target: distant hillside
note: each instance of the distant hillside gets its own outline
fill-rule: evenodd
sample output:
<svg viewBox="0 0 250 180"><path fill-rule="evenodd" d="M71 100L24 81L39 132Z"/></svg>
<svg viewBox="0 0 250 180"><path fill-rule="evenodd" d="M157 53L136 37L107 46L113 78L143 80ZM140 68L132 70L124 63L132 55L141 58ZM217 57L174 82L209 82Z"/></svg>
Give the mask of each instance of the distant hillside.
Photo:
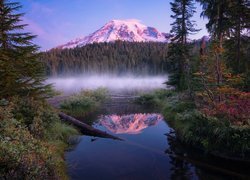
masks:
<svg viewBox="0 0 250 180"><path fill-rule="evenodd" d="M46 66L48 75L66 75L70 74L91 73L105 73L122 74L127 73L140 74L158 74L165 73L168 68L167 65L167 50L168 44L164 43L148 42L141 43L137 42L131 42L117 41L113 43L97 43L91 44L81 47L77 47L73 49L53 49L49 51L42 54L42 60Z"/></svg>

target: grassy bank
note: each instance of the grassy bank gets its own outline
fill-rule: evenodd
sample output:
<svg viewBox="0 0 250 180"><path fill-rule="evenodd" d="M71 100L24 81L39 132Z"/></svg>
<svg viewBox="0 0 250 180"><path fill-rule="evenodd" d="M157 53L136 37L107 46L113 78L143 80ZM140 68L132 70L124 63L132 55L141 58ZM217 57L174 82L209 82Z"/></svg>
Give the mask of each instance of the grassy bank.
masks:
<svg viewBox="0 0 250 180"><path fill-rule="evenodd" d="M55 111L44 101L38 101L31 99L25 99L13 98L11 101L1 100L0 105L0 179L68 179L66 172L66 168L64 158L64 153L68 145L69 137L78 134L77 130L70 126L61 122Z"/></svg>
<svg viewBox="0 0 250 180"><path fill-rule="evenodd" d="M77 117L83 117L89 113L96 111L101 105L104 102L108 99L108 92L106 89L102 88L98 88L98 89L92 91L90 90L84 90L80 92L69 97L67 100L63 101L61 105L60 104L60 109L64 112L70 115Z"/></svg>
<svg viewBox="0 0 250 180"><path fill-rule="evenodd" d="M193 147L199 148L206 152L229 157L249 158L250 148L250 124L246 125L233 125L225 119L220 118L216 117L208 116L199 111L194 102L188 101L184 94L177 93L173 91L169 91L163 92L164 90L160 92L162 93L157 92L150 94L144 95L137 99L137 102L141 104L160 107L163 114L165 118L168 123L176 132L179 139L183 142Z"/></svg>

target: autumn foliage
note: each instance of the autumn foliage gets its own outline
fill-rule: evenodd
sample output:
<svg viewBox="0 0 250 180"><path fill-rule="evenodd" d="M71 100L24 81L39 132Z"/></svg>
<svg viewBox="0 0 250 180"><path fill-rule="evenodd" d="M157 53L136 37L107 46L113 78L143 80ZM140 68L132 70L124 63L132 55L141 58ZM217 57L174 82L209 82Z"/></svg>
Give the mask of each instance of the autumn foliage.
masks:
<svg viewBox="0 0 250 180"><path fill-rule="evenodd" d="M214 116L223 119L227 120L233 125L249 125L250 115L250 92L244 92L239 89L241 83L243 79L239 74L233 75L226 66L223 60L223 56L222 55L224 51L222 47L220 47L216 42L211 45L208 53L200 56L200 67L199 72L195 73L196 76L199 81L199 84L201 88L197 91L195 100L198 108L199 107L200 111L209 116Z"/></svg>

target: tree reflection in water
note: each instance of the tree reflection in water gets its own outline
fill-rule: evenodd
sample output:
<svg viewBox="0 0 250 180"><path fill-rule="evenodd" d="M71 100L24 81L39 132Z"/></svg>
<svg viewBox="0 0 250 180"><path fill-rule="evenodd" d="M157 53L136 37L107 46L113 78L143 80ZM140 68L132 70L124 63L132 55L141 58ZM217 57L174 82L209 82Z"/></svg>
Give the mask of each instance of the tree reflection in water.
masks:
<svg viewBox="0 0 250 180"><path fill-rule="evenodd" d="M195 177L193 173L194 171L194 167L183 158L180 158L186 156L186 154L185 152L176 139L174 131L171 131L167 134L166 134L169 145L168 149L164 152L169 155L170 160L171 161L169 161L172 166L170 169L171 173L171 179L181 179L179 180L186 179L194 179L194 177Z"/></svg>
<svg viewBox="0 0 250 180"><path fill-rule="evenodd" d="M204 180L217 179L226 180L245 179L249 179L249 171L247 171L247 165L243 165L242 163L230 162L205 153L198 149L191 148L191 147L180 142L176 136L174 131L170 131L170 132L166 134L169 147L165 151L166 154L168 154L172 168L170 168L171 172L171 179L196 179L196 178Z"/></svg>

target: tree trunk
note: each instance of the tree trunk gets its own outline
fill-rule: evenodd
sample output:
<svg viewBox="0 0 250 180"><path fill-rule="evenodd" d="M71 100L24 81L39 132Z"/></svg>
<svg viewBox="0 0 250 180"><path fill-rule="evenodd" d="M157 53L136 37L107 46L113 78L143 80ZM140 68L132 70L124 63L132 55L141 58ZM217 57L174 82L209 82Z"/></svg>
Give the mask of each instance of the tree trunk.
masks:
<svg viewBox="0 0 250 180"><path fill-rule="evenodd" d="M240 48L241 34L241 23L240 25L241 21L240 23L241 19L240 21L240 16L239 14L237 25L237 29L236 27L237 31L236 29L237 33L236 31L237 35L237 70L239 74L240 71Z"/></svg>
<svg viewBox="0 0 250 180"><path fill-rule="evenodd" d="M121 138L117 137L107 133L107 132L102 131L94 128L93 127L86 124L72 117L61 112L59 112L59 117L64 121L74 125L79 128L80 128L82 132L88 135L100 137L113 139L118 140L122 140Z"/></svg>

